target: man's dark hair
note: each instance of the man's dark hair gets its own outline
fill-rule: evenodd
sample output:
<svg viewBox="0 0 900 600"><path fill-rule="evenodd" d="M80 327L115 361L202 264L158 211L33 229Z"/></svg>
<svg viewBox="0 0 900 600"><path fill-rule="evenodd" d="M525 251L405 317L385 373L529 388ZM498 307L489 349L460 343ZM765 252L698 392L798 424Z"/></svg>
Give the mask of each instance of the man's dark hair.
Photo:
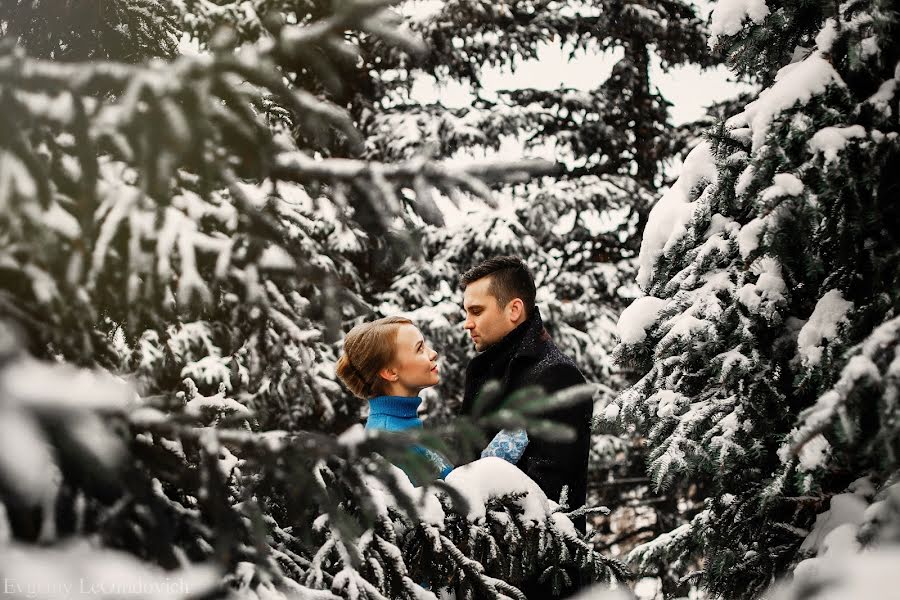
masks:
<svg viewBox="0 0 900 600"><path fill-rule="evenodd" d="M488 259L473 267L461 275L459 280L460 288L464 291L468 285L486 277L491 277L491 282L488 289L489 293L496 298L500 307L505 307L512 299L519 298L524 302L526 315L530 317L534 310L536 293L534 281L527 267L521 259L511 256L501 256Z"/></svg>

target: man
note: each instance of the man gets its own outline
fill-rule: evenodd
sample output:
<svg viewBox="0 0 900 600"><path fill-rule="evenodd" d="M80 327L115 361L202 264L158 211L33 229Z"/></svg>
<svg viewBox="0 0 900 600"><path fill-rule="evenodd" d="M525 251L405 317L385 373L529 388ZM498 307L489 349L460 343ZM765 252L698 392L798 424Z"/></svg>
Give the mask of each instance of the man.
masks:
<svg viewBox="0 0 900 600"><path fill-rule="evenodd" d="M463 274L460 279L466 316L465 326L479 354L472 359L467 367L462 412L469 415L477 396L487 381L498 380L502 387L497 401L524 387L539 385L549 394L586 381L571 359L560 352L545 329L535 303L536 290L532 277L522 261L514 257L497 257L485 261ZM543 417L571 426L577 434L573 442L554 442L529 438L517 466L537 483L551 500L559 501L563 486L569 486L568 506L575 509L585 503L591 415L591 402L585 401L574 406L546 413ZM585 521L583 517L575 520L576 527L584 533Z"/></svg>

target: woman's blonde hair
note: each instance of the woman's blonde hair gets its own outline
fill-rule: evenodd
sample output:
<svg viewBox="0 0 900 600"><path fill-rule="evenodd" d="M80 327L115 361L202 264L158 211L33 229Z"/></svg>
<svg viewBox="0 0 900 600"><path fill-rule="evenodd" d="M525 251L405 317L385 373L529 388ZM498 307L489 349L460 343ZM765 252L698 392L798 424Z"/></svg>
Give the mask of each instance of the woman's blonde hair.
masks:
<svg viewBox="0 0 900 600"><path fill-rule="evenodd" d="M413 324L410 319L395 316L382 318L355 326L347 335L344 341L343 352L336 365L336 375L357 398L365 399L383 393L384 382L379 376L379 371L388 366L394 357L398 328L404 324Z"/></svg>

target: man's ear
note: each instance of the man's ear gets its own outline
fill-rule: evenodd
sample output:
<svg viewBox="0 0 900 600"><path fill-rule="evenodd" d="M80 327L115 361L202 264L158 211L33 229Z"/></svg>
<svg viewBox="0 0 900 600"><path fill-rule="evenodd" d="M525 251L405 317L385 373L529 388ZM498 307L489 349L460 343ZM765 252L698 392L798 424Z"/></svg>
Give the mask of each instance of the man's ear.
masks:
<svg viewBox="0 0 900 600"><path fill-rule="evenodd" d="M525 320L525 313L524 302L519 298L515 298L509 302L507 306L507 314L510 320L515 323L519 323Z"/></svg>
<svg viewBox="0 0 900 600"><path fill-rule="evenodd" d="M396 371L393 367L387 367L382 369L378 373L379 377L383 379L388 382L395 382L400 378Z"/></svg>

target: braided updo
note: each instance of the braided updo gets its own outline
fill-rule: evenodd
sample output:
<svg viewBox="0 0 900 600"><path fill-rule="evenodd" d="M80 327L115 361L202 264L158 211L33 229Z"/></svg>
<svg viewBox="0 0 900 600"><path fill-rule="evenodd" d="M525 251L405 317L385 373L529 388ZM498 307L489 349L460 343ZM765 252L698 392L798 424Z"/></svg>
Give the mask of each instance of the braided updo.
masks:
<svg viewBox="0 0 900 600"><path fill-rule="evenodd" d="M355 326L347 335L344 341L343 352L336 365L336 375L355 396L362 399L368 399L383 392L383 381L379 376L379 371L388 366L394 357L397 332L401 324L413 324L410 319L395 316L382 318Z"/></svg>

